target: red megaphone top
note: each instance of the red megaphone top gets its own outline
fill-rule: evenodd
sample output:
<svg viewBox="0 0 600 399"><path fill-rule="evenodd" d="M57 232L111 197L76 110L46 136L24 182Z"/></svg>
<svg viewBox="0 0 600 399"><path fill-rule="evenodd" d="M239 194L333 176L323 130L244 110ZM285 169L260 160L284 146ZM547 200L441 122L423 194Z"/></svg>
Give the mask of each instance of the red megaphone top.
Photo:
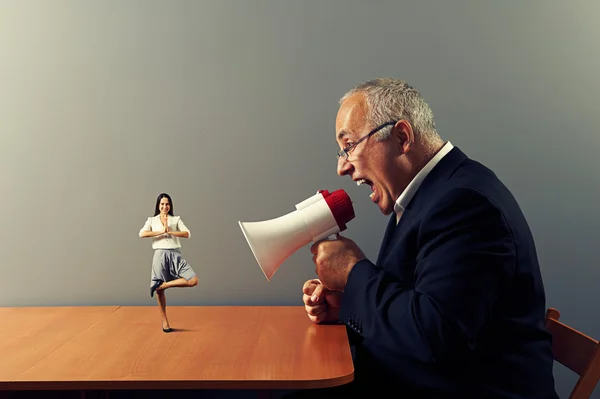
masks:
<svg viewBox="0 0 600 399"><path fill-rule="evenodd" d="M331 193L327 190L318 190L323 196L337 223L341 231L346 230L346 223L353 219L355 215L352 203L347 193L344 190L340 189Z"/></svg>

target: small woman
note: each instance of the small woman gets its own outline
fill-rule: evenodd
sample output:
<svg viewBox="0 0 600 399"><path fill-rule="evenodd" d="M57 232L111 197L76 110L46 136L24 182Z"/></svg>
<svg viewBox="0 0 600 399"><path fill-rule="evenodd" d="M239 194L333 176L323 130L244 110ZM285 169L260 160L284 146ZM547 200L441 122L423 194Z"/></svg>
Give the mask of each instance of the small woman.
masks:
<svg viewBox="0 0 600 399"><path fill-rule="evenodd" d="M165 289L175 287L192 287L198 285L198 277L192 268L182 256L179 238L190 238L191 233L179 216L174 216L172 199L168 194L162 193L157 197L154 217L149 217L140 231L139 236L143 238L148 237L152 238L152 247L155 251L153 256L150 291L151 298L156 290L159 308L162 319L162 328L164 332L172 332L166 313L166 304Z"/></svg>

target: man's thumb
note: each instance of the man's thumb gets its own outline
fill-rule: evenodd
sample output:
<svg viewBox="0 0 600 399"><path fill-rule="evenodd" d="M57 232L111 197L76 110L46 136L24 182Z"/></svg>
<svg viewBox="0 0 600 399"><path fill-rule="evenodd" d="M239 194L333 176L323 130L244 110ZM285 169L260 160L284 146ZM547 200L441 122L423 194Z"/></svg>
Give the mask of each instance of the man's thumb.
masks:
<svg viewBox="0 0 600 399"><path fill-rule="evenodd" d="M311 297L311 301L314 303L318 302L320 299L322 297L324 288L322 284L319 284L315 289L312 294Z"/></svg>

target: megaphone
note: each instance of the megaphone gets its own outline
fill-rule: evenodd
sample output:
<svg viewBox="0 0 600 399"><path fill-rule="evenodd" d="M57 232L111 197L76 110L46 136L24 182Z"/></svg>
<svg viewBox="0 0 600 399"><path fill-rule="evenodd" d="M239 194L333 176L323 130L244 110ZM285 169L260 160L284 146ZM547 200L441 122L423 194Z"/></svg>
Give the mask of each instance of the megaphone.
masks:
<svg viewBox="0 0 600 399"><path fill-rule="evenodd" d="M268 281L271 281L272 276L283 262L297 250L310 242L321 240L346 229L346 223L355 217L354 211L351 200L344 190L337 190L330 193L326 190L319 190L316 194L296 205L296 210L285 215L271 220L255 222L238 222L243 233L260 267Z"/></svg>

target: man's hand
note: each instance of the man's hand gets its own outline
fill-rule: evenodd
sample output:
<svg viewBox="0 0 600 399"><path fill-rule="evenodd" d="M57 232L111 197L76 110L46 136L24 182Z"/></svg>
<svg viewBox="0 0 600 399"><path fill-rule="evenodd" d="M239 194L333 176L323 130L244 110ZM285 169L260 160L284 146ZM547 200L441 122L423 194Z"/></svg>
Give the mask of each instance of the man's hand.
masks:
<svg viewBox="0 0 600 399"><path fill-rule="evenodd" d="M325 287L331 290L343 290L346 286L348 275L355 264L366 257L354 241L336 234L336 240L324 239L313 244L310 249L313 255L313 261L316 266L316 272L320 280Z"/></svg>
<svg viewBox="0 0 600 399"><path fill-rule="evenodd" d="M303 300L308 316L312 322L319 324L330 323L339 321L339 311L343 292L339 291L332 291L323 286L320 280L316 279L312 279L305 282L303 289Z"/></svg>

